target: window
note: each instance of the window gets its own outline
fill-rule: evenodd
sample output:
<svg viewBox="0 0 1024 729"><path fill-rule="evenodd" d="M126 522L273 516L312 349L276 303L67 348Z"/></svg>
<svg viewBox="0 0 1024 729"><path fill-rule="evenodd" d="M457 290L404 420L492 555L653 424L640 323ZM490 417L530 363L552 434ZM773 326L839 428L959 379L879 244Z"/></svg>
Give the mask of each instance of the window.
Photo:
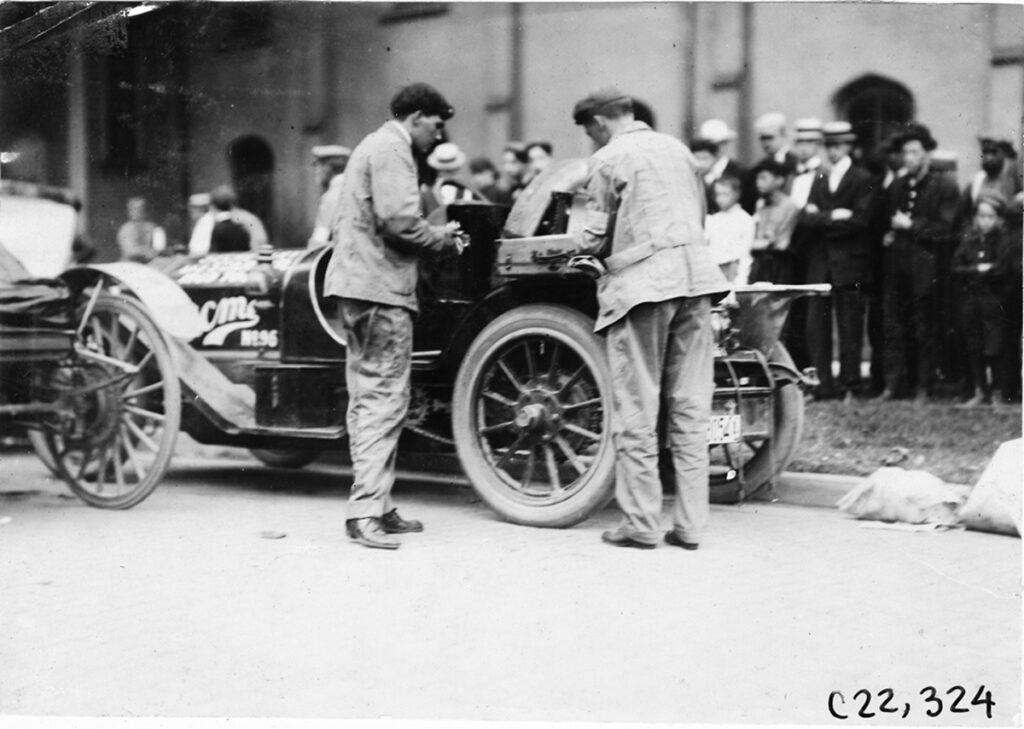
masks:
<svg viewBox="0 0 1024 729"><path fill-rule="evenodd" d="M848 120L857 134L860 146L867 153L871 153L887 138L901 126L914 119L915 107L913 95L905 86L896 81L877 75L866 75L845 85L833 97L837 118Z"/></svg>

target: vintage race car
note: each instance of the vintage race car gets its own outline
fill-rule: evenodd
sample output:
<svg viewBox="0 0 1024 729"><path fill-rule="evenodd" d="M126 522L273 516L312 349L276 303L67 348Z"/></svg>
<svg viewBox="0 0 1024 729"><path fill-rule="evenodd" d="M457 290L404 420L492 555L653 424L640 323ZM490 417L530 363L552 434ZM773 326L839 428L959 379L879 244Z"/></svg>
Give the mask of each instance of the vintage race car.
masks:
<svg viewBox="0 0 1024 729"><path fill-rule="evenodd" d="M447 215L471 235L471 243L463 255L424 259L421 269L421 313L415 323L412 403L400 447L401 456L415 468L443 467L454 459L487 504L509 521L536 526L568 526L579 522L608 502L613 492L615 454L610 433L610 380L602 339L592 331L596 307L594 277L570 257L568 239L581 218L584 160L559 163L525 189L513 208L469 201L448 206ZM168 330L167 338L184 390L181 427L199 442L249 448L269 466L304 466L326 450L346 451L345 340L336 316L336 303L322 294L331 249L214 254L195 259L161 259L165 283L136 281L128 263L118 272L77 269L79 276L97 275L134 294ZM712 490L721 498L739 498L769 483L791 460L802 427L803 401L800 389L809 374L798 372L777 338L791 297L823 289L764 287L738 293L738 307L720 307L716 315L719 344L714 412L709 434L713 449ZM186 314L184 296L195 306Z"/></svg>

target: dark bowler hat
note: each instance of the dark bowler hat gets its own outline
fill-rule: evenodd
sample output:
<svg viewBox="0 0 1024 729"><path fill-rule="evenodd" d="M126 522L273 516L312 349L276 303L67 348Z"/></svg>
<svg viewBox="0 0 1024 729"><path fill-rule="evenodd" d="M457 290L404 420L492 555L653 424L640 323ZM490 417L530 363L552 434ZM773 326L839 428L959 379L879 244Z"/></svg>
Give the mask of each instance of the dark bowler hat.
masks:
<svg viewBox="0 0 1024 729"><path fill-rule="evenodd" d="M593 93L576 103L572 112L575 125L584 125L590 122L595 115L602 114L610 105L614 104L632 110L632 98L613 88L608 88Z"/></svg>
<svg viewBox="0 0 1024 729"><path fill-rule="evenodd" d="M935 150L938 145L927 126L919 123L912 123L897 137L897 143L901 149L907 142L914 141L919 141L927 152Z"/></svg>
<svg viewBox="0 0 1024 729"><path fill-rule="evenodd" d="M824 141L826 145L832 144L851 143L856 142L857 138L850 123L845 121L833 121L823 125L822 129L824 137Z"/></svg>

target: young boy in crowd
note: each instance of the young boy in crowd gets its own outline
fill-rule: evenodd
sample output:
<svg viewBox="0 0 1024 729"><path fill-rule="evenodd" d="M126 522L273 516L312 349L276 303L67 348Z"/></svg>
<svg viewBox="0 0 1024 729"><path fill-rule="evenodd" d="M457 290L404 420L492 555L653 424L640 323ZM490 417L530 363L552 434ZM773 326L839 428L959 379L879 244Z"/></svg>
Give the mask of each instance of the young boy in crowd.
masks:
<svg viewBox="0 0 1024 729"><path fill-rule="evenodd" d="M705 235L711 247L714 258L729 281L738 286L747 284L752 260L750 251L754 240L755 227L753 218L740 206L741 192L741 182L736 176L723 176L713 183L713 196L719 211L707 217L705 225Z"/></svg>
<svg viewBox="0 0 1024 729"><path fill-rule="evenodd" d="M783 164L771 158L764 158L753 171L758 195L754 216L755 232L752 255L753 262L749 281L754 282L762 281L778 284L794 283L792 255L789 250L791 239L799 217L799 210L796 205L783 190L789 173Z"/></svg>
<svg viewBox="0 0 1024 729"><path fill-rule="evenodd" d="M1001 305L1006 281L1004 260L1008 252L1004 232L1002 216L1006 206L1006 199L997 192L986 191L979 194L974 207L974 215L971 227L964 232L953 258L952 271L958 283L958 315L964 336L970 376L973 387L973 396L964 403L964 407L976 407L988 401L993 397L988 372L991 368L992 382L998 392L995 399L998 403L1005 384L999 381L1005 369L997 359L1003 351L1004 313Z"/></svg>

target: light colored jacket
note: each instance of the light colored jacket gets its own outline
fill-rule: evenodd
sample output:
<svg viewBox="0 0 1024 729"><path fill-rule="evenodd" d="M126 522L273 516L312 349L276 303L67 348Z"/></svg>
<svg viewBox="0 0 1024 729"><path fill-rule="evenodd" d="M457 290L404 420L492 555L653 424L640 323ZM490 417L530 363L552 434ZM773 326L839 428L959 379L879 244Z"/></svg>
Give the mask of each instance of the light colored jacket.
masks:
<svg viewBox="0 0 1024 729"><path fill-rule="evenodd" d="M702 231L705 214L704 189L691 151L676 138L652 131L644 122L636 122L616 135L588 161L586 222L577 244L578 251L602 258L608 272L597 281L599 312L594 331L599 331L624 317L635 305L686 297L725 294L730 286L716 263Z"/></svg>
<svg viewBox="0 0 1024 729"><path fill-rule="evenodd" d="M354 150L347 167L333 227L333 255L326 274L325 294L402 307L418 313L416 290L419 257L428 251L439 252L455 244L442 226L430 226L422 216L416 166L410 141L396 122L388 122L364 139Z"/></svg>

